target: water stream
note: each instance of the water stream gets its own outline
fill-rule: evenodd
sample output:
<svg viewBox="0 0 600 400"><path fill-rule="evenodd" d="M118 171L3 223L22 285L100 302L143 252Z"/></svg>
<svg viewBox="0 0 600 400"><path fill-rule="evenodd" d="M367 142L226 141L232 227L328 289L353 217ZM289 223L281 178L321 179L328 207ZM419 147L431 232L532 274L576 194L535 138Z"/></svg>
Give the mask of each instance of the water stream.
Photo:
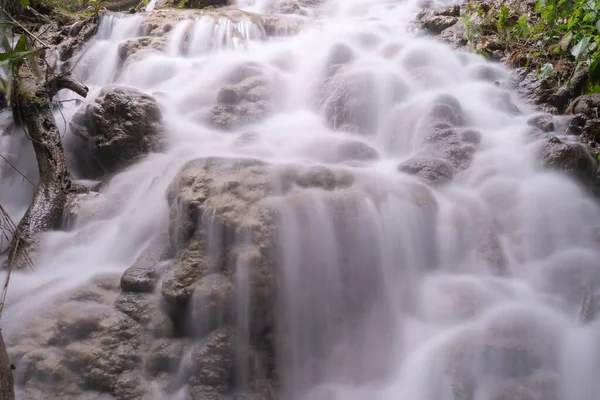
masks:
<svg viewBox="0 0 600 400"><path fill-rule="evenodd" d="M36 373L17 366L16 375L20 398L101 398L77 396L41 397L40 387L32 383L41 376L69 357L66 348L48 340L52 302L100 275L122 274L153 243L164 243L171 214L165 193L186 162L199 158L252 159L265 164L276 188L269 193L277 213L275 248L271 262L277 272L276 359L279 389L275 398L294 400L392 400L592 400L600 397L599 321L583 326L578 316L586 287L600 283L600 252L595 233L600 225L599 205L568 177L541 169L527 120L536 113L507 86L508 71L502 66L411 33L410 24L419 9L416 0L329 0L325 2L300 2L300 15L269 15L273 0L239 1L239 10L187 14L177 20L160 45L138 51L125 60L119 58L120 43L148 34L149 19L163 11L130 15L107 15L74 71L91 87L90 100L109 82L134 87L156 98L163 114L167 147L112 177L108 184L82 201L77 219L67 229L46 234L34 273L18 272L12 276L2 329L11 353L22 354L22 347L33 346L29 356L51 349L38 362ZM244 355L254 339L251 270L240 256L235 267L237 351ZM196 399L185 376L190 351L179 358L166 386L144 375L147 399ZM250 104L241 104L246 120L214 113L225 87L239 86L249 71L260 79L260 85L245 92ZM32 190L3 165L0 201L17 219L24 211ZM286 169L323 168L336 176L327 191L317 184L286 189ZM397 167L418 157L439 160L430 170L444 182L426 183ZM205 215L201 226L214 256L223 246L216 216ZM233 386L244 390L253 375L239 355ZM6 135L0 136L1 151L20 152L25 144ZM24 152L17 165L37 180L33 155ZM229 244L252 252L253 227L248 236L239 235ZM190 311L188 331L201 336L206 327ZM74 138L60 115L57 119L67 143ZM64 117L68 122L78 108L65 102ZM238 178L242 188L258 177ZM259 206L242 209L245 220ZM86 393L111 392L91 386Z"/></svg>

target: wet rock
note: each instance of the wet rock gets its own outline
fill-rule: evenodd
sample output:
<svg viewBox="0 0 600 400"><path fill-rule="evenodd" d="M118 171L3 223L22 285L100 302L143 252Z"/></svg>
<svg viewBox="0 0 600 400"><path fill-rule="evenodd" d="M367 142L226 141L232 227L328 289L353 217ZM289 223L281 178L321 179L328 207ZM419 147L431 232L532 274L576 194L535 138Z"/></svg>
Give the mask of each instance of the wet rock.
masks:
<svg viewBox="0 0 600 400"><path fill-rule="evenodd" d="M174 29L176 24L186 18L186 15L178 10L168 9L164 10L156 10L146 15L140 26L141 30L146 36L163 37Z"/></svg>
<svg viewBox="0 0 600 400"><path fill-rule="evenodd" d="M340 144L337 148L337 159L341 161L348 161L352 160L363 161L370 161L374 160L379 159L379 155L377 151L373 148L367 144L361 141L355 140L357 141L345 141Z"/></svg>
<svg viewBox="0 0 600 400"><path fill-rule="evenodd" d="M541 153L542 161L545 167L570 174L585 184L598 185L598 163L591 153L588 147L579 143L570 143L564 142L556 137L552 137L549 139L545 140L541 148Z"/></svg>
<svg viewBox="0 0 600 400"><path fill-rule="evenodd" d="M588 119L600 119L600 93L595 93L590 95L585 95L578 97L570 103L566 111L567 114L580 114L584 116Z"/></svg>
<svg viewBox="0 0 600 400"><path fill-rule="evenodd" d="M121 290L125 292L132 292L149 293L153 292L156 284L157 278L156 270L153 267L147 268L134 265L126 270L121 279Z"/></svg>
<svg viewBox="0 0 600 400"><path fill-rule="evenodd" d="M429 183L434 185L448 183L453 179L454 169L450 163L442 159L422 157L418 157L407 160L398 166L398 170L418 177Z"/></svg>
<svg viewBox="0 0 600 400"><path fill-rule="evenodd" d="M191 388L208 387L222 393L226 392L229 387L230 378L233 372L234 362L233 352L234 338L233 330L229 328L222 328L213 332L198 345L191 353L191 376L189 380Z"/></svg>
<svg viewBox="0 0 600 400"><path fill-rule="evenodd" d="M58 47L59 56L59 60L63 62L68 62L75 54L83 49L88 42L96 33L98 26L94 20L83 20L73 25L69 33L69 39L62 41Z"/></svg>
<svg viewBox="0 0 600 400"><path fill-rule="evenodd" d="M202 8L211 6L218 7L226 6L230 4L230 0L186 0L184 4L184 7L189 8Z"/></svg>
<svg viewBox="0 0 600 400"><path fill-rule="evenodd" d="M163 281L161 291L165 299L178 310L185 306L193 293L195 282L212 272L219 272L228 275L234 273L242 248L241 235L251 226L256 226L250 237L255 236L258 256L247 268L264 268L263 272L257 273L256 279L266 279L271 281L269 269L261 264L273 262L268 253L272 251L272 244L268 238L268 233L272 228L269 221L268 207L261 211L259 204L273 193L272 179L268 170L263 162L255 160L232 160L212 158L197 160L186 165L177 179L173 183L168 195L171 211L170 236L174 247L181 250L174 263L169 266ZM258 290L255 295L271 297L272 293L270 289L262 293ZM208 243L209 238L216 238L213 244ZM261 259L261 252L267 258ZM264 297L261 302L268 301Z"/></svg>
<svg viewBox="0 0 600 400"><path fill-rule="evenodd" d="M436 98L435 102L428 115L428 123L431 125L439 126L439 124L447 124L451 126L459 126L463 124L463 118L462 107L459 101L454 97L450 95L441 95Z"/></svg>
<svg viewBox="0 0 600 400"><path fill-rule="evenodd" d="M452 164L458 170L463 170L469 167L471 163L479 143L477 133L478 132L467 130L465 134L459 130L453 129L442 129L436 128L433 133L426 138L426 149L422 151L423 155L429 155L446 160Z"/></svg>
<svg viewBox="0 0 600 400"><path fill-rule="evenodd" d="M450 27L454 25L458 22L458 17L446 16L441 15L439 16L429 16L423 17L420 21L421 25L427 30L433 33L438 34Z"/></svg>
<svg viewBox="0 0 600 400"><path fill-rule="evenodd" d="M223 129L232 129L264 119L272 108L273 96L275 89L265 76L260 74L247 77L235 84L224 87L220 89L217 95L217 100L218 104L211 109L209 119L212 124L217 127ZM240 78L247 74L243 71L239 71Z"/></svg>
<svg viewBox="0 0 600 400"><path fill-rule="evenodd" d="M489 399L496 400L511 400L515 399L522 400L559 400L562 398L561 393L561 380L560 375L550 372L539 372L527 378L508 381L493 390Z"/></svg>
<svg viewBox="0 0 600 400"><path fill-rule="evenodd" d="M165 40L162 38L146 36L136 38L128 39L119 44L118 52L119 58L123 64L128 64L135 59L139 59L142 57L136 57L138 53L144 50L153 50L159 52L164 50L166 45ZM145 51L144 55L148 53Z"/></svg>
<svg viewBox="0 0 600 400"><path fill-rule="evenodd" d="M343 43L338 43L333 45L330 51L327 61L328 76L332 76L340 67L346 64L350 63L354 60L356 56L353 50L347 45Z"/></svg>
<svg viewBox="0 0 600 400"><path fill-rule="evenodd" d="M547 380L541 378L548 376L555 379L559 366L560 354L558 345L562 339L562 322L558 320L548 319L546 315L539 315L537 310L516 308L499 311L485 320L480 330L465 331L447 343L447 347L443 348L445 363L448 373L454 380L453 388L463 395L465 399L472 399L475 391L483 391L489 394L491 399L555 399L557 386L538 383L557 383L554 379ZM535 397L519 397L519 393L524 394L534 393Z"/></svg>
<svg viewBox="0 0 600 400"><path fill-rule="evenodd" d="M54 337L48 343L52 345L63 345L75 340L79 340L87 338L90 334L99 329L102 321L110 312L110 308L100 305L93 305L82 307L80 302L72 302L66 304L60 309L56 325L56 329Z"/></svg>
<svg viewBox="0 0 600 400"><path fill-rule="evenodd" d="M578 71L570 82L558 88L555 85L552 79L545 79L538 77L536 71L531 71L526 68L517 68L511 72L511 81L516 87L520 94L534 104L539 105L546 111L554 114L566 109L570 101L583 93L587 84L587 72L583 68Z"/></svg>
<svg viewBox="0 0 600 400"><path fill-rule="evenodd" d="M233 322L233 316L235 309L235 288L233 283L230 279L218 274L210 274L199 280L194 286L191 298L191 314L192 322L200 332L209 332L224 324Z"/></svg>
<svg viewBox="0 0 600 400"><path fill-rule="evenodd" d="M48 309L51 313L40 317L35 324L21 332L18 338L12 338L12 343L19 342L19 344L9 349L18 370L22 370L18 384L24 388L23 398L40 398L35 395L40 391L44 393L43 398L85 398L84 392L89 391L102 392L117 399L136 399L141 397L141 385L126 390L123 380L123 376L134 369L140 359L139 349L140 341L139 327L135 321L106 305L87 302L67 302L54 311L54 304ZM50 333L48 340L43 339Z"/></svg>
<svg viewBox="0 0 600 400"><path fill-rule="evenodd" d="M73 151L81 171L87 177L99 176L106 172L114 172L143 156L151 152L158 151L162 148L162 114L154 99L136 89L111 85L103 89L97 98L92 102L82 107L75 115L70 125L71 130L80 139L72 144L77 148Z"/></svg>
<svg viewBox="0 0 600 400"><path fill-rule="evenodd" d="M560 297L570 306L574 309L579 309L583 303L586 292L589 287L598 287L600 284L600 272L595 265L595 255L584 251L575 249L558 253L552 257L544 264L542 272L542 288L547 292Z"/></svg>
<svg viewBox="0 0 600 400"><path fill-rule="evenodd" d="M417 16L417 21L427 16L443 16L460 17L460 5L456 4L451 5L443 6L430 9L422 9Z"/></svg>
<svg viewBox="0 0 600 400"><path fill-rule="evenodd" d="M595 145L596 143L600 143L600 119L588 119L585 123L581 132L581 141L588 144Z"/></svg>
<svg viewBox="0 0 600 400"><path fill-rule="evenodd" d="M161 339L154 342L150 347L148 351L148 356L144 365L144 369L151 374L155 375L161 372L176 372L186 344L184 340Z"/></svg>
<svg viewBox="0 0 600 400"><path fill-rule="evenodd" d="M468 45L468 41L466 36L467 28L464 22L459 20L451 26L443 30L440 35L440 39L450 44L455 48L460 48Z"/></svg>
<svg viewBox="0 0 600 400"><path fill-rule="evenodd" d="M555 129L554 119L551 115L543 114L532 117L527 120L527 124L531 126L535 127L539 129L543 132L553 132Z"/></svg>
<svg viewBox="0 0 600 400"><path fill-rule="evenodd" d="M449 6L441 7L428 10L423 10L418 14L417 19L422 27L426 30L434 34L438 34L450 27L454 25L459 21L458 17L460 16L460 7L457 5L451 5Z"/></svg>
<svg viewBox="0 0 600 400"><path fill-rule="evenodd" d="M318 106L324 112L328 125L333 129L340 130L347 127L352 127L362 134L369 135L374 134L378 126L378 105L372 99L381 98L378 89L379 85L378 79L385 79L385 83L389 89L388 104L392 104L402 99L407 90L404 84L391 76L382 78L370 71L360 70L353 70L343 66L332 76L326 80L319 93Z"/></svg>

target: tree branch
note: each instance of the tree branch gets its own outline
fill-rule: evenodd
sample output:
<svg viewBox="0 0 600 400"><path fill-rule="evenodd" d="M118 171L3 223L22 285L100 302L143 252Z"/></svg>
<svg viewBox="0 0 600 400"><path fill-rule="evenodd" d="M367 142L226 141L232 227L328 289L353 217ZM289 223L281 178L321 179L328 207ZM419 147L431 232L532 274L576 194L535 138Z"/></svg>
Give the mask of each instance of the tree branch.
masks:
<svg viewBox="0 0 600 400"><path fill-rule="evenodd" d="M47 85L49 94L51 98L55 96L57 92L63 89L68 89L85 98L89 91L88 87L84 85L80 82L76 80L73 76L70 71L65 71L49 79Z"/></svg>

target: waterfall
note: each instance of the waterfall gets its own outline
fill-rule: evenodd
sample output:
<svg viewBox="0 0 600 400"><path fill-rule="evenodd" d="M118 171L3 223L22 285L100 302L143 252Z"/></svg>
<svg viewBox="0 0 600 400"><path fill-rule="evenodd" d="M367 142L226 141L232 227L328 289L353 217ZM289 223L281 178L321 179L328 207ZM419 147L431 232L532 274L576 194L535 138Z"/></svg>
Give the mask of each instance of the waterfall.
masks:
<svg viewBox="0 0 600 400"><path fill-rule="evenodd" d="M529 120L539 114L510 87L508 68L411 32L411 22L419 10L418 0L256 1L214 10L155 10L152 0L143 14L104 14L95 37L81 55L74 71L92 88L84 108L109 84L131 87L155 98L162 114L164 148L137 159L82 197L68 228L45 233L34 271L13 272L2 324L21 399L52 398L180 399L399 400L590 400L600 397L600 383L593 378L600 367L599 322L583 325L578 317L586 291L600 287L599 205L572 177L542 168L538 159L539 141ZM32 191L2 164L0 203L9 203L15 216L22 214ZM89 179L74 161L75 132L63 125L68 160L76 178ZM135 278L153 280L150 289L127 290L125 277L132 266L141 268ZM18 152L24 144L2 131L0 151ZM28 154L19 164L34 176L35 160ZM64 118L71 119L80 105L65 102ZM296 14L278 12L289 3Z"/></svg>

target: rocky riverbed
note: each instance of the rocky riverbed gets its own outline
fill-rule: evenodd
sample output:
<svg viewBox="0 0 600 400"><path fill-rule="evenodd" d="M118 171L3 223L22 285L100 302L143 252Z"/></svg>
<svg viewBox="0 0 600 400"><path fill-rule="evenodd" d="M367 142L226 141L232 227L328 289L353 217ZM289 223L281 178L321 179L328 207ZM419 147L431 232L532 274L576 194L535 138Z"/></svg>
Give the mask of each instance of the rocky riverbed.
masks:
<svg viewBox="0 0 600 400"><path fill-rule="evenodd" d="M596 264L600 213L596 197L600 192L596 146L598 96L560 89L549 94L527 70L513 71L470 52L460 5L438 6L415 2L345 0L325 2L284 0L230 3L185 2L186 10L156 1L153 12L104 13L99 21L86 20L45 34L57 42L56 63L73 69L90 87L89 99L63 98L63 143L72 174L90 190L71 197L62 226L46 235L35 256L35 272L14 272L2 324L19 399L354 399L470 400L482 393L492 400L589 400L579 387L587 384L595 394L594 370L579 370L571 355L593 365L599 353L586 335L594 334L595 292L600 276ZM18 155L18 142L4 134L0 143ZM574 337L590 348L583 354L573 342ZM574 373L585 383L572 386Z"/></svg>

